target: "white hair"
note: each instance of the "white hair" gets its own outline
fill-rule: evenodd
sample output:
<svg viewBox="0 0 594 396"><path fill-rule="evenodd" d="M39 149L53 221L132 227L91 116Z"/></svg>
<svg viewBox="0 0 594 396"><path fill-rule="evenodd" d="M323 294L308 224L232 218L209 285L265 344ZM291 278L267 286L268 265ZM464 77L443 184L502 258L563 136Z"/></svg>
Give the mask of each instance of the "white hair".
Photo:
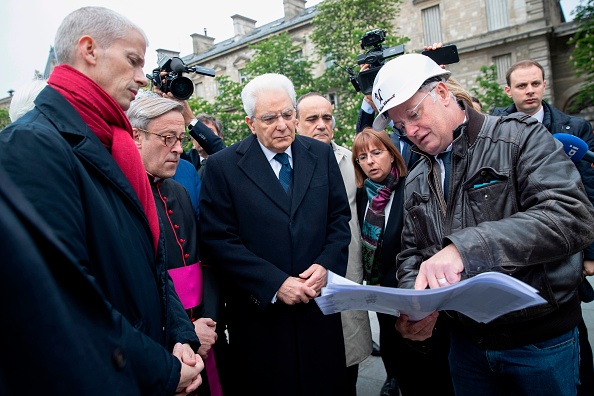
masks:
<svg viewBox="0 0 594 396"><path fill-rule="evenodd" d="M30 110L34 108L34 101L43 88L47 85L47 80L35 79L23 85L16 90L12 98L9 109L9 115L12 122L14 122Z"/></svg>
<svg viewBox="0 0 594 396"><path fill-rule="evenodd" d="M241 95L244 109L248 117L253 118L256 105L257 97L260 93L269 91L280 90L285 91L291 99L294 108L296 105L296 92L293 84L285 75L273 73L268 73L256 77L247 84L242 90Z"/></svg>

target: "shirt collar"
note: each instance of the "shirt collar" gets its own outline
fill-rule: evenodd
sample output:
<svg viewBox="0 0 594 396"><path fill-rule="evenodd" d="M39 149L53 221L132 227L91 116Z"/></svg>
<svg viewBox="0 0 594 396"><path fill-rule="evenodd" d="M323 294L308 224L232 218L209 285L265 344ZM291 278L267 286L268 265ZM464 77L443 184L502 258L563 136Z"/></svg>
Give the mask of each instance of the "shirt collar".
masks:
<svg viewBox="0 0 594 396"><path fill-rule="evenodd" d="M258 140L258 143L260 146L268 161L271 162L274 158L274 156L278 153L273 152L266 147ZM292 162L292 153L291 146L289 146L285 151L286 155L287 153L291 162Z"/></svg>

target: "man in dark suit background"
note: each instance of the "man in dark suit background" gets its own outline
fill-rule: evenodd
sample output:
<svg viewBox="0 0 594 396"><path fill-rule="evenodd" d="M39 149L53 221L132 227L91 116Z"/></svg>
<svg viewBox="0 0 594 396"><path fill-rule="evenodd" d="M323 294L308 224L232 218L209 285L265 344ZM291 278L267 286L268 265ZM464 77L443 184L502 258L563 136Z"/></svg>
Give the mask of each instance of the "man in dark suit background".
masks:
<svg viewBox="0 0 594 396"><path fill-rule="evenodd" d="M344 277L348 257L350 208L339 168L330 145L302 136L295 136L295 90L290 80L280 74L265 74L255 78L242 90L242 99L251 136L209 157L209 169L203 181L200 205L203 249L203 259L220 268L229 290L227 303L229 340L229 359L232 364L231 377L236 388L233 394L286 395L340 395L346 392L346 364L340 314L324 316L313 300L326 284L328 269Z"/></svg>

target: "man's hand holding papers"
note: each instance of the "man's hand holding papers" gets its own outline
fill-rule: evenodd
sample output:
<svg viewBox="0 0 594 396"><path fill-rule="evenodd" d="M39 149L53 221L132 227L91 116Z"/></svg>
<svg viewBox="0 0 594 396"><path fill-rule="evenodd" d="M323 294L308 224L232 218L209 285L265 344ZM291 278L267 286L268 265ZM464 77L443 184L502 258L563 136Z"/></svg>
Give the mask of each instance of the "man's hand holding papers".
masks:
<svg viewBox="0 0 594 396"><path fill-rule="evenodd" d="M538 290L510 276L495 272L487 272L451 285L434 289L417 290L361 285L349 281L329 271L327 285L322 291L321 296L315 299L323 313L327 314L350 310L364 310L380 312L398 316L402 314L407 315L410 321L418 321L430 315L435 311L446 310L452 310L457 311L479 322L487 323L504 314L531 306L546 303L544 299L538 295Z"/></svg>

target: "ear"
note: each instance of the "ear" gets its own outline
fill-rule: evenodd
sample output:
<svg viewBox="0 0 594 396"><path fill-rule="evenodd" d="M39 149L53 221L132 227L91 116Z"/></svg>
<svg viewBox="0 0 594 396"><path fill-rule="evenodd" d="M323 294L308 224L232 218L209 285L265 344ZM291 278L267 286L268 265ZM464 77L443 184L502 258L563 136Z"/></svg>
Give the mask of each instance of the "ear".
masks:
<svg viewBox="0 0 594 396"><path fill-rule="evenodd" d="M140 135L142 134L135 128L133 128L133 136L135 143L136 146L140 151L142 147L142 138Z"/></svg>
<svg viewBox="0 0 594 396"><path fill-rule="evenodd" d="M256 134L255 128L254 125L254 120L250 117L246 116L245 119L246 124L247 124L250 129L252 133L252 134Z"/></svg>
<svg viewBox="0 0 594 396"><path fill-rule="evenodd" d="M451 99L451 97L447 88L447 85L443 82L439 82L437 86L434 89L434 91L438 97L439 98L441 99L444 104L445 105L449 105L448 104Z"/></svg>
<svg viewBox="0 0 594 396"><path fill-rule="evenodd" d="M295 128L297 133L299 133L299 120L297 119L295 119Z"/></svg>
<svg viewBox="0 0 594 396"><path fill-rule="evenodd" d="M505 92L506 93L508 97L512 98L511 92L511 88L510 87L506 85L504 88Z"/></svg>
<svg viewBox="0 0 594 396"><path fill-rule="evenodd" d="M79 56L77 58L84 62L87 65L95 65L97 61L97 54L98 48L93 38L87 35L80 38L77 44L77 52Z"/></svg>

